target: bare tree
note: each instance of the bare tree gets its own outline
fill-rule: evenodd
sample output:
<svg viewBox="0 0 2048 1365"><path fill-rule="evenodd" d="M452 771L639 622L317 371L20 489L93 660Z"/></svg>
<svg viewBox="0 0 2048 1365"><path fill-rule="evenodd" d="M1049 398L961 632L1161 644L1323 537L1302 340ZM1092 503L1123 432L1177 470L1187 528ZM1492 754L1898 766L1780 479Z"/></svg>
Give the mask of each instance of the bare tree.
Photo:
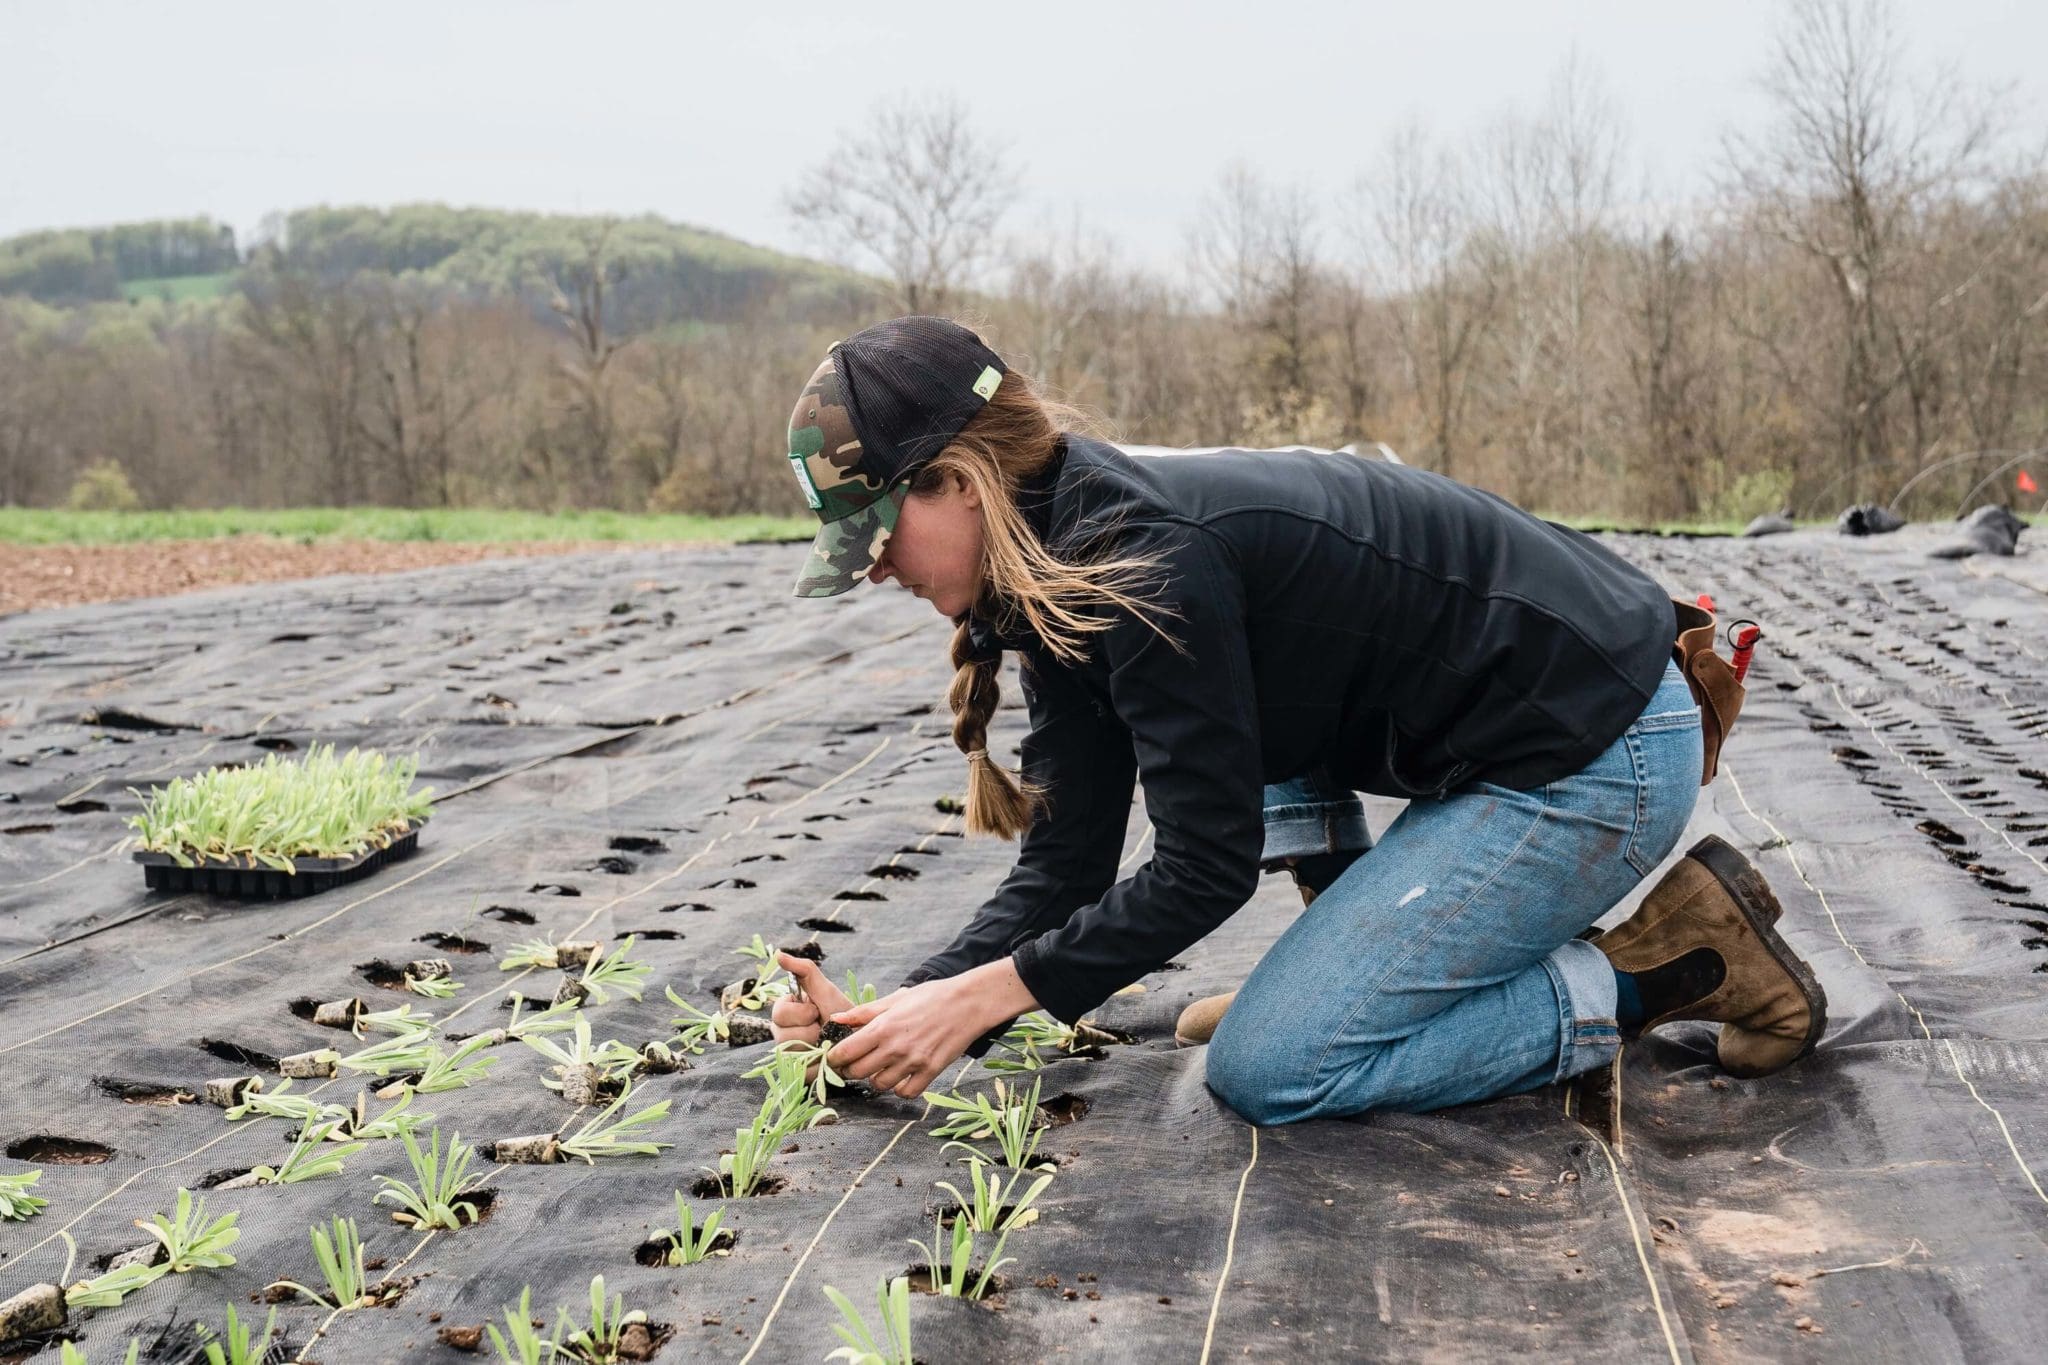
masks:
<svg viewBox="0 0 2048 1365"><path fill-rule="evenodd" d="M1388 144L1377 173L1359 187L1373 206L1370 234L1363 245L1367 258L1374 262L1411 393L1423 415L1427 444L1440 472L1455 475L1477 344L1491 324L1499 287L1495 272L1472 269L1473 214L1464 162L1412 124L1397 132Z"/></svg>
<svg viewBox="0 0 2048 1365"><path fill-rule="evenodd" d="M616 433L609 368L624 342L608 333L605 316L607 288L623 277L623 267L608 257L607 248L616 221L602 218L584 230L584 258L568 268L567 290L560 274L551 279L551 307L562 322L574 349L559 365L569 395L560 439L569 447L581 477L584 505L603 506L612 494L612 456Z"/></svg>
<svg viewBox="0 0 2048 1365"><path fill-rule="evenodd" d="M1794 0L1762 83L1776 114L1765 137L1733 136L1727 144L1728 178L1732 193L1749 205L1759 229L1795 247L1824 268L1834 298L1829 340L1838 368L1833 417L1838 464L1851 496L1868 496L1885 473L1899 439L1891 429L1898 396L1905 399L1908 444L1915 453L1928 447L1928 355L1944 313L1914 306L1916 289L1942 294L1963 281L1929 281L1911 244L1932 205L1983 178L1995 132L1988 101L1972 100L1961 82L1946 72L1916 89L1899 68L1903 52L1888 0Z"/></svg>
<svg viewBox="0 0 2048 1365"><path fill-rule="evenodd" d="M785 200L787 209L834 253L867 258L884 271L896 290L895 307L910 313L939 313L955 307L962 292L975 284L996 250L996 227L1017 193L1017 173L1007 165L1005 149L971 129L965 105L949 95L884 101L868 117L866 133L846 135L825 161L811 168Z"/></svg>

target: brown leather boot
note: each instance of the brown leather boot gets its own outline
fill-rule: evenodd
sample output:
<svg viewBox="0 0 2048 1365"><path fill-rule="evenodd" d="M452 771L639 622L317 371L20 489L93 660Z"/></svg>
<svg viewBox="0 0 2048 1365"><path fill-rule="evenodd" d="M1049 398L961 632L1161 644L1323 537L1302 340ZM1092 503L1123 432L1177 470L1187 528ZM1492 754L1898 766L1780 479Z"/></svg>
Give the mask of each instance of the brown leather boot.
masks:
<svg viewBox="0 0 2048 1365"><path fill-rule="evenodd" d="M1761 872L1724 840L1710 835L1698 841L1649 893L1633 916L1595 940L1617 971L1634 974L1649 1012L1644 1030L1678 1018L1721 1022L1717 1051L1721 1066L1733 1076L1754 1077L1776 1072L1811 1051L1825 1029L1826 996L1809 969L1773 928L1781 909Z"/></svg>
<svg viewBox="0 0 2048 1365"><path fill-rule="evenodd" d="M1197 1000L1186 1007L1177 1018L1175 1029L1175 1044L1184 1047L1208 1044L1235 996L1236 991ZM1300 885L1299 889L1305 908L1314 900L1316 892L1308 887Z"/></svg>

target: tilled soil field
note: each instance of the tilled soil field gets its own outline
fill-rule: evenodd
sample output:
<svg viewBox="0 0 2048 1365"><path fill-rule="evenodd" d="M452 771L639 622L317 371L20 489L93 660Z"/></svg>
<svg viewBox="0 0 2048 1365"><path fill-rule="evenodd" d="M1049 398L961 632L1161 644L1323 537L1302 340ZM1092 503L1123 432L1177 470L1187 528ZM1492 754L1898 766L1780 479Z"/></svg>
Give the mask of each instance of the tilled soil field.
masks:
<svg viewBox="0 0 2048 1365"><path fill-rule="evenodd" d="M1618 538L1612 543L1686 598L1703 591L1765 627L1747 708L1685 841L1715 831L1753 856L1785 902L1784 935L1817 966L1833 1015L1816 1055L1764 1082L1722 1077L1705 1028L1679 1027L1627 1047L1611 1075L1446 1113L1253 1130L1204 1090L1201 1052L1174 1049L1170 1025L1188 999L1232 986L1300 906L1280 877L1219 932L1094 1016L1128 1041L1042 1070L1057 1172L991 1306L913 1295L921 1360L1477 1358L1529 1353L1579 1360L2036 1360L2048 1332L2048 802L2048 577L2034 560L1931 562L1916 528L1876 542L1807 531L1760 542ZM447 956L462 989L425 1007L453 1035L491 1029L513 989L546 995L554 981L497 966L518 939L634 936L654 988L585 1010L598 1034L637 1044L671 1033L662 986L711 1008L751 937L818 944L828 967L887 985L950 936L1010 867L1011 845L960 836L961 760L946 733L947 625L907 594L862 590L826 603L787 597L802 547L760 546L532 559L29 613L0 623L0 1174L41 1166L42 1215L0 1225L0 1297L62 1275L75 1238L74 1281L144 1240L132 1223L285 1153L290 1125L185 1101L208 1081L347 1038L306 1019L311 1004L356 994L391 1007L391 963ZM352 1215L396 1298L335 1316L304 1302L280 1308L290 1358L338 1362L470 1359L450 1344L532 1288L536 1315L583 1302L592 1274L653 1320L657 1360L817 1360L835 1345L826 1283L864 1305L930 1235L950 1168L925 1103L843 1094L838 1117L774 1157L775 1192L727 1202L731 1255L672 1269L635 1255L756 1107L759 1048L716 1049L633 1093L671 1101L659 1156L540 1166L487 1165L488 1220L424 1235L390 1221L371 1177L407 1173L400 1145L377 1141L329 1179L208 1193L209 1212L239 1212L236 1265L167 1276L115 1308L78 1315L74 1329L94 1362L253 1303L273 1278L315 1280L307 1227ZM307 901L256 904L147 892L122 846L133 786L329 740L418 753L439 802L414 857ZM481 1082L415 1101L467 1142L562 1130L588 1118L541 1084L544 1058L507 1044ZM1009 751L1023 726L1013 677L994 745ZM1128 866L1150 855L1142 802L1129 822ZM312 1080L299 1091L352 1102L355 1082ZM972 1064L952 1076L967 1091L992 1080ZM1375 830L1399 807L1370 801Z"/></svg>

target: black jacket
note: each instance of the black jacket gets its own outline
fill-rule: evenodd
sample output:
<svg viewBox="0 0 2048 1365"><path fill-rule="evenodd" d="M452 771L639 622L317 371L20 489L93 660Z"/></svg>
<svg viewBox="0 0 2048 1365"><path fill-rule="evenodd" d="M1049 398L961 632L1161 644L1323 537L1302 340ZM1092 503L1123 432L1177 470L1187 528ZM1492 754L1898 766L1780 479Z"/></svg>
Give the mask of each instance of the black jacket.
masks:
<svg viewBox="0 0 2048 1365"><path fill-rule="evenodd" d="M1118 553L1156 555L1166 569L1158 601L1179 613L1161 622L1188 650L1182 655L1127 613L1092 641L1085 666L1060 665L1026 629L1006 633L977 617L969 623L979 644L1019 649L1031 727L1022 745L1023 772L1048 787L1048 809L1024 836L1015 868L951 945L915 970L911 982L953 975L1008 954L1039 1003L1068 1023L1210 932L1253 895L1263 846L1262 788L1323 764L1342 785L1383 796L1436 798L1468 780L1526 789L1579 771L1639 716L1669 662L1675 630L1671 599L1655 581L1585 535L1540 519L1493 495L1429 472L1352 456L1299 451L1132 457L1107 444L1070 433L1059 458L1022 494L1023 511L1050 550L1064 559L1110 543ZM1117 880L1135 775L1156 834L1151 861Z"/></svg>

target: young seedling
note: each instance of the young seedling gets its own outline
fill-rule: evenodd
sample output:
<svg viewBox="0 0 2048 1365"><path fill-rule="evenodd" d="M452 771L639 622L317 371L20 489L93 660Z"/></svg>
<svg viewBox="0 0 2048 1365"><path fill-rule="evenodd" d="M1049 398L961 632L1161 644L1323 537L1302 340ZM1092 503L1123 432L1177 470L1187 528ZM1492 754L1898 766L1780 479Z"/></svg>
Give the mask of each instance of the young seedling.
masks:
<svg viewBox="0 0 2048 1365"><path fill-rule="evenodd" d="M707 1217L701 1227L695 1226L693 1210L685 1200L681 1190L674 1191L678 1225L675 1231L659 1231L656 1235L667 1239L670 1245L664 1262L671 1266L697 1264L712 1255L724 1255L728 1253L717 1247L720 1226L725 1210L722 1206Z"/></svg>
<svg viewBox="0 0 2048 1365"><path fill-rule="evenodd" d="M558 1356L564 1324L559 1321L550 1335L543 1339L535 1328L531 1307L531 1289L523 1286L518 1308L507 1307L503 1310L507 1333L502 1335L495 1324L487 1324L488 1335L501 1360L508 1365L542 1365Z"/></svg>
<svg viewBox="0 0 2048 1365"><path fill-rule="evenodd" d="M759 1011L795 990L795 983L779 965L776 946L768 944L756 932L750 945L735 950L737 954L750 959L755 965L753 975L729 986L721 993L720 1007L729 1014L744 1011Z"/></svg>
<svg viewBox="0 0 2048 1365"><path fill-rule="evenodd" d="M416 979L408 975L403 978L403 986L413 993L430 999L450 999L461 987L461 983L450 977L439 977Z"/></svg>
<svg viewBox="0 0 2048 1365"><path fill-rule="evenodd" d="M374 1300L369 1293L364 1251L354 1220L337 1216L332 1219L332 1232L315 1225L309 1230L315 1258L331 1298L297 1282L286 1280L275 1281L265 1289L288 1289L335 1313L370 1305Z"/></svg>
<svg viewBox="0 0 2048 1365"><path fill-rule="evenodd" d="M241 1232L235 1226L238 1215L234 1211L212 1220L206 1218L204 1198L195 1202L191 1191L180 1187L171 1219L158 1212L149 1221L135 1220L135 1225L163 1244L165 1251L163 1266L171 1273L185 1273L198 1268L218 1268L235 1264L235 1257L225 1250L240 1238Z"/></svg>
<svg viewBox="0 0 2048 1365"><path fill-rule="evenodd" d="M527 1045L555 1062L553 1070L559 1079L543 1079L543 1086L561 1092L564 1098L580 1107L599 1102L602 1092L624 1082L641 1060L640 1054L624 1043L614 1039L593 1046L590 1022L579 1014L575 1020L573 1036L568 1048L542 1035L522 1038Z"/></svg>
<svg viewBox="0 0 2048 1365"><path fill-rule="evenodd" d="M988 1174L989 1166L977 1157L969 1161L973 1196L971 1200L950 1182L936 1182L936 1186L951 1195L959 1209L956 1220L966 1220L976 1232L1006 1231L1035 1222L1039 1212L1031 1205L1055 1177L1052 1173L1040 1174L1035 1181L1020 1197L1015 1193L1025 1176L1013 1174L1006 1182L1000 1174ZM1008 1207L1003 1203L1006 1193L1010 1199Z"/></svg>
<svg viewBox="0 0 2048 1365"><path fill-rule="evenodd" d="M629 934L614 952L602 958L594 956L586 963L580 976L565 982L564 995L599 1005L606 1004L613 990L634 1001L642 999L642 983L652 970L648 963L630 960L629 954L636 937Z"/></svg>
<svg viewBox="0 0 2048 1365"><path fill-rule="evenodd" d="M252 1338L250 1331L239 1319L235 1308L230 1304L226 1309L225 1327L218 1337L199 1329L211 1338L204 1344L205 1359L209 1365L259 1365L269 1355L276 1324L277 1309L271 1308L260 1336Z"/></svg>
<svg viewBox="0 0 2048 1365"><path fill-rule="evenodd" d="M659 1150L672 1144L642 1139L626 1139L622 1135L663 1119L668 1113L670 1102L664 1099L627 1117L614 1118L633 1092L629 1083L606 1108L587 1122L575 1133L558 1141L561 1156L582 1159L593 1166L597 1157L613 1157L637 1154L655 1156Z"/></svg>
<svg viewBox="0 0 2048 1365"><path fill-rule="evenodd" d="M433 1122L434 1114L409 1112L414 1095L408 1088L387 1111L373 1119L367 1115L367 1093L359 1091L353 1110L337 1105L324 1106L323 1114L333 1119L336 1125L329 1140L359 1139L370 1140L390 1139L412 1132L418 1125Z"/></svg>
<svg viewBox="0 0 2048 1365"><path fill-rule="evenodd" d="M116 1307L128 1295L146 1287L170 1272L168 1265L160 1262L154 1265L131 1263L110 1270L97 1277L70 1286L64 1293L64 1301L69 1308L94 1309Z"/></svg>
<svg viewBox="0 0 2048 1365"><path fill-rule="evenodd" d="M559 1357L589 1365L609 1365L622 1359L623 1337L630 1326L647 1323L647 1314L641 1310L625 1311L623 1295L614 1295L607 1303L603 1276L599 1275L592 1280L589 1288L590 1310L588 1323L581 1325L567 1309L561 1310L562 1320L557 1330L566 1334L558 1348Z"/></svg>
<svg viewBox="0 0 2048 1365"><path fill-rule="evenodd" d="M575 1001L552 1002L533 1014L523 1013L528 999L516 991L511 993L512 1010L505 1026L477 1036L491 1037L493 1045L566 1031L572 1028L581 1014Z"/></svg>
<svg viewBox="0 0 2048 1365"><path fill-rule="evenodd" d="M670 1002L684 1013L671 1020L671 1027L678 1031L670 1044L692 1054L702 1054L710 1043L728 1041L728 1015L703 1010L677 994L671 986L663 989Z"/></svg>
<svg viewBox="0 0 2048 1365"><path fill-rule="evenodd" d="M409 1091L435 1093L467 1086L483 1078L496 1058L476 1056L497 1041L485 1033L465 1040L451 1053L444 1053L428 1034L416 1034L390 1038L340 1060L342 1068L362 1071L381 1077L395 1074L403 1078L377 1091L378 1098L398 1097Z"/></svg>
<svg viewBox="0 0 2048 1365"><path fill-rule="evenodd" d="M67 1340L60 1343L60 1356L59 1365L90 1365L87 1355L73 1341ZM121 1365L138 1365L142 1343L139 1338L131 1338L127 1352L123 1358Z"/></svg>
<svg viewBox="0 0 2048 1365"><path fill-rule="evenodd" d="M824 1040L812 1043L792 1039L779 1042L763 1061L743 1075L750 1077L780 1077L792 1071L798 1078L810 1077L804 1082L816 1104L824 1105L830 1097L830 1089L843 1086L848 1082L831 1068L826 1058L837 1042Z"/></svg>
<svg viewBox="0 0 2048 1365"><path fill-rule="evenodd" d="M878 997L878 988L872 983L860 982L852 969L847 970L842 987L843 992L851 1003L855 1005L874 1002Z"/></svg>
<svg viewBox="0 0 2048 1365"><path fill-rule="evenodd" d="M322 1116L323 1106L307 1097L289 1093L293 1082L288 1079L279 1082L270 1090L247 1089L243 1091L241 1101L224 1110L224 1117L232 1122L250 1116L287 1118L303 1123L315 1121Z"/></svg>
<svg viewBox="0 0 2048 1365"><path fill-rule="evenodd" d="M907 1239L924 1254L933 1291L945 1297L979 1299L984 1296L997 1269L1015 1259L1002 1257L1001 1253L1008 1234L1007 1228L998 1237L978 1277L972 1276L976 1234L967 1219L955 1219L949 1233L942 1215L935 1225L934 1242L927 1244L918 1239Z"/></svg>
<svg viewBox="0 0 2048 1365"><path fill-rule="evenodd" d="M332 1122L302 1125L298 1137L282 1163L276 1167L257 1166L248 1173L255 1185L286 1184L341 1174L343 1167L343 1158L364 1149L367 1144L362 1142L347 1142L336 1148L323 1147L338 1126Z"/></svg>
<svg viewBox="0 0 2048 1365"><path fill-rule="evenodd" d="M29 1188L38 1182L42 1173L38 1168L11 1175L0 1176L0 1219L24 1221L36 1215L48 1204L47 1200L28 1193Z"/></svg>
<svg viewBox="0 0 2048 1365"><path fill-rule="evenodd" d="M995 1139L1002 1157L1001 1164L1015 1170L1031 1169L1043 1129L1037 1110L1041 1083L1035 1080L1028 1095L1021 1098L1000 1079L994 1082L994 1100L980 1093L966 1099L956 1094L931 1093L927 1097L932 1104L950 1112L951 1116L929 1135L954 1139L946 1144L946 1150L960 1149L974 1158L990 1162L990 1158L963 1139Z"/></svg>
<svg viewBox="0 0 2048 1365"><path fill-rule="evenodd" d="M1084 1021L1072 1025L1064 1024L1043 1011L1035 1011L1019 1018L998 1042L1013 1057L985 1060L983 1064L987 1070L1013 1072L1039 1069L1047 1060L1045 1053L1071 1056L1096 1053L1102 1047L1116 1042L1117 1038Z"/></svg>
<svg viewBox="0 0 2048 1365"><path fill-rule="evenodd" d="M558 943L542 939L519 943L499 964L500 970L516 970L524 968L573 970L586 964L601 946L594 942L576 941Z"/></svg>
<svg viewBox="0 0 2048 1365"><path fill-rule="evenodd" d="M375 1178L386 1187L373 1197L373 1203L381 1203L387 1196L403 1207L391 1214L393 1221L423 1229L460 1229L464 1216L473 1224L481 1217L475 1204L459 1197L482 1183L483 1174L468 1172L475 1148L461 1143L458 1134L451 1138L444 1162L438 1128L430 1133L430 1148L423 1152L411 1132L402 1136L417 1183L416 1187L394 1177L380 1175Z"/></svg>
<svg viewBox="0 0 2048 1365"><path fill-rule="evenodd" d="M412 1037L430 1033L435 1025L434 1016L422 1013L415 1015L413 1004L409 1003L381 1011L361 1013L357 1016L352 1031L360 1038L371 1032L380 1032L402 1037Z"/></svg>
<svg viewBox="0 0 2048 1365"><path fill-rule="evenodd" d="M801 1071L785 1063L768 1072L768 1091L750 1126L735 1130L734 1151L721 1154L715 1173L728 1197L751 1197L765 1175L768 1163L791 1136L833 1115L833 1111L811 1100Z"/></svg>
<svg viewBox="0 0 2048 1365"><path fill-rule="evenodd" d="M341 1070L356 1071L380 1077L417 1074L425 1071L440 1054L440 1050L429 1029L397 1034L380 1040L356 1052L339 1058L337 1065Z"/></svg>
<svg viewBox="0 0 2048 1365"><path fill-rule="evenodd" d="M843 1360L855 1365L914 1365L910 1332L908 1278L900 1276L881 1282L877 1295L881 1338L870 1332L862 1315L845 1295L832 1286L824 1286L824 1292L841 1314L842 1322L832 1329L844 1344L826 1357L828 1361Z"/></svg>

